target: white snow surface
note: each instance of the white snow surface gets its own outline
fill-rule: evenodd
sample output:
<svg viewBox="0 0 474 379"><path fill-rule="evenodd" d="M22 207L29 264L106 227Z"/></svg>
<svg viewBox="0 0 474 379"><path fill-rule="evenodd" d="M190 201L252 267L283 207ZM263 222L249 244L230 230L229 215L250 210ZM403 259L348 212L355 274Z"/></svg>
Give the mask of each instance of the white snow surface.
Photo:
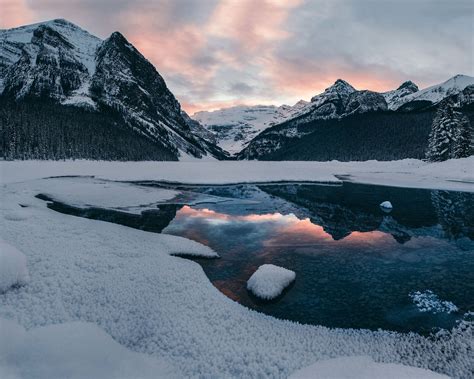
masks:
<svg viewBox="0 0 474 379"><path fill-rule="evenodd" d="M29 281L29 276L26 257L23 253L13 246L7 243L0 238L0 293L6 292L8 290L13 286L25 285Z"/></svg>
<svg viewBox="0 0 474 379"><path fill-rule="evenodd" d="M95 324L77 321L34 328L27 331L20 325L14 321L0 318L0 341L9 341L0 345L0 378L7 379L34 378L39 379L64 378L74 379L91 378L111 379L120 378L179 378L174 369L170 364L160 359L131 351L115 341Z"/></svg>
<svg viewBox="0 0 474 379"><path fill-rule="evenodd" d="M376 362L408 365L444 373L456 378L468 377L472 369L472 325L466 321L452 332L446 332L435 338L381 331L331 329L279 320L248 309L229 299L213 286L197 263L170 255L210 249L200 244L183 238L146 232L115 224L65 215L47 208L45 202L34 197L37 187L54 186L57 179L34 180L42 176L90 171L111 177L117 176L130 180L142 177L190 178L195 181L213 178L218 182L244 179L240 170L250 171L250 180L261 179L269 172L262 166L245 166L233 175L218 176L236 166L205 164L199 166L181 163L170 165L148 162L136 164L103 162L2 162L0 197L0 214L16 213L21 204L26 206L24 217L13 219L0 216L0 228L4 240L22 251L27 258L30 277L29 284L0 294L0 318L13 320L32 332L43 327L80 322L80 329L88 329L81 323L94 323L121 345L136 352L149 355L164 363L171 362L179 377L234 377L285 378L294 371L320 360L349 356L369 356ZM268 174L275 179L295 175L292 164L280 163L280 174ZM16 361L3 355L0 367L18 375ZM302 166L296 176L319 176L313 170L320 166ZM28 348L0 344L12 356ZM27 370L44 367L41 362L28 360ZM401 167L397 162L397 170L406 170L410 165ZM88 368L76 367L79 373L84 372ZM49 370L50 377L61 376ZM202 178L194 172L200 167ZM71 331L76 328L66 325L65 330ZM86 337L99 332L85 332ZM57 333L46 329L48 335ZM141 170L154 167L151 172ZM43 353L34 347L33 352ZM210 173L203 170L219 170ZM51 354L45 360L57 355ZM420 163L412 163L419 168Z"/></svg>
<svg viewBox="0 0 474 379"><path fill-rule="evenodd" d="M126 211L130 213L141 213L143 210L156 208L157 204L166 202L174 198L179 192L165 189L145 186L139 186L128 183L118 182L85 177L74 177L72 178L52 178L48 181L40 181L34 182L34 189L38 192L46 195L56 201L80 208L98 207L116 210Z"/></svg>
<svg viewBox="0 0 474 379"><path fill-rule="evenodd" d="M53 176L76 175L94 175L98 178L108 180L150 180L197 184L223 184L297 181L321 182L337 184L342 182L336 176L360 183L416 188L454 190L474 192L474 155L468 158L454 159L437 163L430 163L413 159L393 161L338 162L340 161L316 162L288 161L284 162L246 161L233 161L155 162L113 162L77 160L73 161L0 161L0 183L10 183Z"/></svg>
<svg viewBox="0 0 474 379"><path fill-rule="evenodd" d="M247 283L247 289L251 291L255 295L260 298L266 300L270 300L275 298L282 294L283 290L291 284L295 280L296 276L295 272L272 264L263 264L252 274Z"/></svg>
<svg viewBox="0 0 474 379"><path fill-rule="evenodd" d="M411 367L398 364L376 363L370 357L362 356L356 356L354 357L346 357L330 359L321 361L299 370L290 375L289 379L382 379L448 379L448 376L439 374L429 370Z"/></svg>

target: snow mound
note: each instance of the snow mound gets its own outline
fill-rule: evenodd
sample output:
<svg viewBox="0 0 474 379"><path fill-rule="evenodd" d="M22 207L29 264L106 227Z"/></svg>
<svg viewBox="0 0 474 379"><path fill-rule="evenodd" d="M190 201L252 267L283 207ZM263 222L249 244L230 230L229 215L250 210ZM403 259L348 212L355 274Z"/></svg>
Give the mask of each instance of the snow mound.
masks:
<svg viewBox="0 0 474 379"><path fill-rule="evenodd" d="M169 378L178 377L171 366L160 359L131 351L117 343L106 333L95 324L83 322L72 322L36 328L27 331L21 326L13 321L0 318L0 341L8 341L8 344L0 344L0 377L5 378L103 378L157 378L164 377Z"/></svg>
<svg viewBox="0 0 474 379"><path fill-rule="evenodd" d="M380 378L389 379L445 379L450 377L442 375L429 370L407 366L399 364L378 363L373 361L370 357L364 356L356 356L354 357L344 357L319 361L309 366L299 370L290 375L289 379L368 379L372 378L376 379Z"/></svg>
<svg viewBox="0 0 474 379"><path fill-rule="evenodd" d="M385 201L381 203L380 206L381 207L387 209L392 209L393 207L390 201Z"/></svg>
<svg viewBox="0 0 474 379"><path fill-rule="evenodd" d="M413 292L409 295L415 305L416 305L420 312L445 313L450 313L458 311L458 307L453 303L449 301L442 301L432 290L427 290L423 292L417 291Z"/></svg>
<svg viewBox="0 0 474 379"><path fill-rule="evenodd" d="M21 252L13 246L0 239L0 294L6 291L11 287L15 285L23 285L27 283L29 279L29 275L26 263L26 258L22 252Z"/></svg>
<svg viewBox="0 0 474 379"><path fill-rule="evenodd" d="M247 283L247 288L258 297L266 300L270 300L278 297L289 284L295 280L296 275L293 271L271 264L264 264L258 268L256 272L251 276Z"/></svg>
<svg viewBox="0 0 474 379"><path fill-rule="evenodd" d="M169 255L176 256L190 257L201 258L218 258L220 257L217 252L216 252L209 247L183 237L160 234L162 244L167 250Z"/></svg>

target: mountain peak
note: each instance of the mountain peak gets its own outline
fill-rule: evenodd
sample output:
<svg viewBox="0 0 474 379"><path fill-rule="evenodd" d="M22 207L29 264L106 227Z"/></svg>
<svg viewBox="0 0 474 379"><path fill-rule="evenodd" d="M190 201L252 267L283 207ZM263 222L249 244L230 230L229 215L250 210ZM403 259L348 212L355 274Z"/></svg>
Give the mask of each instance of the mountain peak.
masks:
<svg viewBox="0 0 474 379"><path fill-rule="evenodd" d="M339 93L351 93L356 91L356 89L346 81L342 79L337 79L334 84L326 89L325 91L335 91Z"/></svg>
<svg viewBox="0 0 474 379"><path fill-rule="evenodd" d="M409 80L404 82L397 88L397 90L408 89L412 91L413 92L417 92L419 89L417 85L413 82Z"/></svg>
<svg viewBox="0 0 474 379"><path fill-rule="evenodd" d="M119 41L123 42L128 43L128 42L124 36L118 31L116 31L112 33L109 38L110 40Z"/></svg>

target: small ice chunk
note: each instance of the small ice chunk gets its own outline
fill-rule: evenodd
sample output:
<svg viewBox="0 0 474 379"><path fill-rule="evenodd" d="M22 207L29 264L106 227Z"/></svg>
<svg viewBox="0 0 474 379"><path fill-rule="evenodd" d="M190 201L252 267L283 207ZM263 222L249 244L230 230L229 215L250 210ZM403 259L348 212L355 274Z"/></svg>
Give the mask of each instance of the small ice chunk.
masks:
<svg viewBox="0 0 474 379"><path fill-rule="evenodd" d="M272 264L264 264L258 268L256 272L251 276L247 283L247 289L249 290L258 297L266 300L270 300L278 297L289 284L294 281L296 276L295 272Z"/></svg>
<svg viewBox="0 0 474 379"><path fill-rule="evenodd" d="M385 201L380 204L381 209L382 208L387 209L392 209L393 207L390 201Z"/></svg>
<svg viewBox="0 0 474 379"><path fill-rule="evenodd" d="M0 293L6 292L11 287L15 285L23 285L27 283L29 279L29 275L26 263L27 261L23 253L21 252L13 246L0 239Z"/></svg>
<svg viewBox="0 0 474 379"><path fill-rule="evenodd" d="M425 292L416 291L409 294L410 297L420 312L443 313L450 313L458 311L458 307L453 303L449 301L442 301L434 292L430 290L423 291Z"/></svg>

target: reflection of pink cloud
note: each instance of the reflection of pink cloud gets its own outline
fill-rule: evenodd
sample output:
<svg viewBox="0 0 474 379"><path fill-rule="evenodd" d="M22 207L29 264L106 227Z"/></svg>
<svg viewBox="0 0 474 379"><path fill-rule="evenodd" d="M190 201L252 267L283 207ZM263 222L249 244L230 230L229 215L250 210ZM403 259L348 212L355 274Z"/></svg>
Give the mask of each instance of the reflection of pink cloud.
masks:
<svg viewBox="0 0 474 379"><path fill-rule="evenodd" d="M33 14L27 4L25 0L0 0L0 28L10 28L15 27L26 24L31 23L33 19Z"/></svg>
<svg viewBox="0 0 474 379"><path fill-rule="evenodd" d="M384 244L393 243L393 239L391 235L380 231L362 232L355 231L343 239L338 241L334 241L331 235L324 230L322 226L312 223L309 218L301 219L292 214L287 215L283 215L279 213L265 214L235 215L224 214L208 209L195 209L185 205L178 213L177 217L184 217L194 219L199 219L213 225L232 223L249 223L253 224L268 223L269 229L262 229L262 232L266 231L268 235L264 243L267 246L284 246L288 245L299 246L305 246L317 245L323 242L328 243L335 243L349 246L352 245L370 245L383 243Z"/></svg>

